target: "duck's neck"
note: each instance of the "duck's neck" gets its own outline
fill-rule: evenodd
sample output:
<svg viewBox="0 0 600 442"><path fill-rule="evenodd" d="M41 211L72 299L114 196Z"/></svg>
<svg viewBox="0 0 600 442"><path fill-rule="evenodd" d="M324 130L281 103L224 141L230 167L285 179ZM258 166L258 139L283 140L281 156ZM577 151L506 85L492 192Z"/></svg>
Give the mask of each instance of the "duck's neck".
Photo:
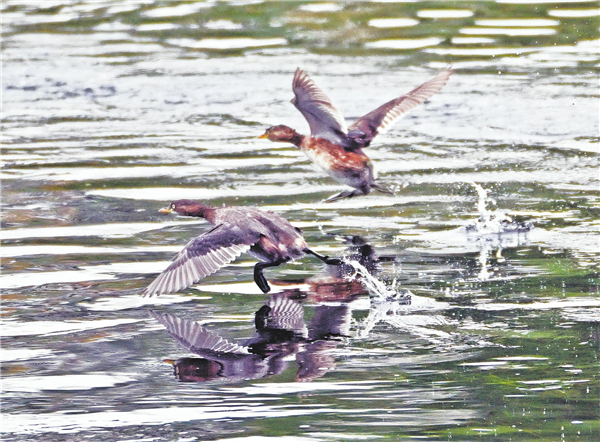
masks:
<svg viewBox="0 0 600 442"><path fill-rule="evenodd" d="M294 130L292 130L292 134L285 141L289 142L293 144L298 147L300 147L305 137L304 135L300 134Z"/></svg>
<svg viewBox="0 0 600 442"><path fill-rule="evenodd" d="M187 216L198 217L203 218L212 223L214 223L214 215L215 209L211 207L198 202L195 202L186 206L186 211L185 215Z"/></svg>

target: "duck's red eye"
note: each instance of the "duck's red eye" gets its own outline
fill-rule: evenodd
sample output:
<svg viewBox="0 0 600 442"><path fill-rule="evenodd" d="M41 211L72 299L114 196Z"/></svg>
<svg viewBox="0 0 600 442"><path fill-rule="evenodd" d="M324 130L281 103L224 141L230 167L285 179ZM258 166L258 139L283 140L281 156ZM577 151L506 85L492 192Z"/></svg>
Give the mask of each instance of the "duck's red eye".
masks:
<svg viewBox="0 0 600 442"><path fill-rule="evenodd" d="M175 204L172 204L171 207L171 209L175 209L176 208Z"/></svg>

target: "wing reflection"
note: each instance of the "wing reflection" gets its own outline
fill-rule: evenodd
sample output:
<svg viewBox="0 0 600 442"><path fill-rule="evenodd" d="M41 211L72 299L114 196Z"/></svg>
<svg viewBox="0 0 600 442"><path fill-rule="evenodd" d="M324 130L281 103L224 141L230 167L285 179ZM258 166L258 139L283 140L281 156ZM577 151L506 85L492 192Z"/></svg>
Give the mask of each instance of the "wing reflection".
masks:
<svg viewBox="0 0 600 442"><path fill-rule="evenodd" d="M307 293L296 289L271 294L268 301L255 313L255 334L241 345L231 342L196 322L181 318L171 314L151 311L151 315L166 328L168 333L183 347L200 357L186 357L174 360L164 360L174 366L174 373L179 381L200 382L215 380L228 380L257 379L282 373L294 359L298 367L296 381L307 382L323 376L335 367L335 349L341 340L350 336L351 315L350 302L369 293L356 276L354 267L343 264L338 266L327 266L327 273L306 281L310 288ZM350 244L348 252L349 258L357 262L374 274L379 271L379 262L393 260L389 257L378 258L373 248L360 237L349 237L345 240ZM301 303L315 303L310 326L305 323L304 309Z"/></svg>
<svg viewBox="0 0 600 442"><path fill-rule="evenodd" d="M331 350L335 349L340 339L348 336L351 315L347 305L332 306L326 305L316 305L310 328L305 324L303 307L295 297L296 291L274 293L265 304L255 314L255 335L240 345L227 340L196 322L184 319L168 313L151 312L152 316L166 327L167 331L181 346L201 357L187 357L174 360L164 360L174 365L174 374L180 381L199 382L219 379L236 380L261 378L282 373L294 356L298 366L297 381L310 381L322 376L335 366L335 360Z"/></svg>
<svg viewBox="0 0 600 442"><path fill-rule="evenodd" d="M256 332L253 337L241 345L230 342L196 322L184 319L168 313L151 312L152 316L166 327L167 331L183 347L201 357L190 357L166 361L173 364L176 377L182 381L199 382L222 378L233 380L240 379L255 379L282 372L286 366L285 357L298 353L298 345L307 339L307 332L303 317L303 311L298 302L287 297L282 292L271 296L268 302L255 313Z"/></svg>

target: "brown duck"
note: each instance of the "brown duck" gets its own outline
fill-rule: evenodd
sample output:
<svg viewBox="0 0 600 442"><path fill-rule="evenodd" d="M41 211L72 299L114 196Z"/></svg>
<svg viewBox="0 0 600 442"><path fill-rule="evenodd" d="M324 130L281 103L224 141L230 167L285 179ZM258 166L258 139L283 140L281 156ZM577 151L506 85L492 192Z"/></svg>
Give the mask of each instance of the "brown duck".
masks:
<svg viewBox="0 0 600 442"><path fill-rule="evenodd" d="M310 127L310 135L306 136L285 125L279 125L268 128L259 138L267 138L272 141L290 142L300 148L315 164L326 172L335 180L354 188L354 191L344 191L329 198L325 201L332 201L343 198L369 194L372 189L391 194L391 190L377 182L372 163L362 150L370 145L375 136L388 130L403 116L441 90L452 73L448 68L405 95L392 100L365 115L348 127L344 118L327 96L303 70L297 69L293 79L292 88L295 96L291 101L306 119Z"/></svg>

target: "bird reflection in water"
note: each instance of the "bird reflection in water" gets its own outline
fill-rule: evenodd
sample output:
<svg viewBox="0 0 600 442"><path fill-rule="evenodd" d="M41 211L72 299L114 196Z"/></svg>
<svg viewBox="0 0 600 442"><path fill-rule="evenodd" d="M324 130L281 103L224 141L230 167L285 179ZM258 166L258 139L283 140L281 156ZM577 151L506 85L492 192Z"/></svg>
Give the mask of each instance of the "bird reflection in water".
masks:
<svg viewBox="0 0 600 442"><path fill-rule="evenodd" d="M229 341L196 322L177 317L169 313L151 312L152 316L166 328L168 333L185 348L201 357L188 357L165 361L173 365L176 378L181 381L198 382L217 380L229 380L256 379L279 374L285 371L294 356L298 367L296 382L308 382L323 376L335 367L335 356L333 351L343 339L350 336L351 312L349 303L368 293L356 276L356 270L350 265L343 264L336 266L327 266L327 273L305 281L311 287L308 292L292 289L272 294L269 299L255 314L255 335L241 345ZM378 272L380 262L393 260L393 257L378 257L373 248L360 237L347 237L346 241L350 243L348 254L349 259L357 262L374 274ZM315 304L310 327L305 323L303 303Z"/></svg>
<svg viewBox="0 0 600 442"><path fill-rule="evenodd" d="M235 380L260 378L281 373L288 366L287 357L299 353L301 344L308 340L308 336L302 306L283 291L270 296L269 301L255 313L255 335L241 345L229 341L196 322L177 317L167 313L150 312L183 347L201 357L190 357L166 361L173 364L175 376L181 381L198 382L220 379Z"/></svg>

